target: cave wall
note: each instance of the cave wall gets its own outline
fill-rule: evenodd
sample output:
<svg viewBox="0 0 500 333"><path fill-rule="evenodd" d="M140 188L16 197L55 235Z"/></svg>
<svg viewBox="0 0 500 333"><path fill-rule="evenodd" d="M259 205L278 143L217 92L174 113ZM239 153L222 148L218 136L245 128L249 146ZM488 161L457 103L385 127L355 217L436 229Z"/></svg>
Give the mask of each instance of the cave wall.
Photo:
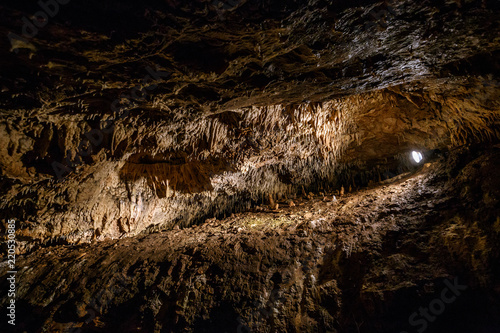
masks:
<svg viewBox="0 0 500 333"><path fill-rule="evenodd" d="M306 189L363 187L370 179L381 180L386 170L396 170L411 150L442 151L465 144L498 141L499 90L498 77L498 9L495 1L427 2L343 2L299 1L287 5L245 0L222 14L204 1L185 4L148 2L141 5L125 2L102 7L96 2L73 2L59 11L34 37L23 35L23 18L39 8L23 2L3 7L2 41L0 125L1 215L18 217L26 250L38 242L75 242L121 237L147 231L190 225L212 216L224 216L273 197L282 198ZM120 15L108 13L110 7L119 8Z"/></svg>
<svg viewBox="0 0 500 333"><path fill-rule="evenodd" d="M447 157L428 164L414 174L340 197L334 202L317 195L306 198L297 198L295 207L286 207L275 212L244 212L221 220L210 219L197 226L116 240L105 240L91 244L46 247L18 259L17 317L22 319L16 328L20 331L141 332L367 332L415 332L424 328L422 311L411 321L409 317L445 296L447 300L443 310L435 305L429 313L431 320L424 321L426 332L494 332L500 325L500 256L499 181L500 145L452 149ZM8 282L4 274L0 280L0 287L7 289Z"/></svg>

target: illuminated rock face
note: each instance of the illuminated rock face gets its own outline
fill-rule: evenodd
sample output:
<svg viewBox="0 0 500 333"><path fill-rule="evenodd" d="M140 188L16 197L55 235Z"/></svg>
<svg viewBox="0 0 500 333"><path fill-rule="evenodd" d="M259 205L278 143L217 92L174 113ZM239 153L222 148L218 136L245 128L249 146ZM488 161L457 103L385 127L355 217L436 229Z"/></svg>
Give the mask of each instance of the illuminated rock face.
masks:
<svg viewBox="0 0 500 333"><path fill-rule="evenodd" d="M487 332L500 327L499 277L500 267L499 173L500 149L493 147L482 150L454 149L447 158L427 164L419 171L354 193L336 194L337 200L332 202L332 193L296 197L292 208L281 204L278 210L259 209L236 214L223 220L212 219L193 227L74 246L54 246L40 249L18 259L17 327L19 331L104 332L354 332L417 332L425 327L427 332ZM1 290L8 290L4 274L0 279ZM419 309L428 309L430 321Z"/></svg>
<svg viewBox="0 0 500 333"><path fill-rule="evenodd" d="M486 1L429 4L406 1L396 3L302 2L287 4L259 1L243 1L222 6L222 13L207 2L173 3L111 3L104 9L98 1L60 5L56 14L32 35L25 34L27 18L41 9L36 6L6 5L1 30L11 37L2 39L2 64L0 136L2 179L2 214L19 217L27 248L35 241L77 242L133 235L141 232L195 224L209 217L229 215L272 197L279 198L324 187L355 189L409 169L408 154L413 150L432 152L474 142L489 142L498 138L499 87L498 82L498 4Z"/></svg>
<svg viewBox="0 0 500 333"><path fill-rule="evenodd" d="M5 235L8 219L16 219L17 254L27 254L20 259L19 312L34 314L22 329L56 331L167 331L222 332L227 331L286 332L380 332L409 329L407 317L426 304L457 275L473 292L464 298L473 305L477 326L495 331L499 287L498 152L500 109L500 7L495 0L434 1L277 1L273 0L187 1L65 1L0 5L0 141L0 234ZM427 330L473 331L449 317L464 315L461 309ZM483 320L479 312L490 305L493 315Z"/></svg>

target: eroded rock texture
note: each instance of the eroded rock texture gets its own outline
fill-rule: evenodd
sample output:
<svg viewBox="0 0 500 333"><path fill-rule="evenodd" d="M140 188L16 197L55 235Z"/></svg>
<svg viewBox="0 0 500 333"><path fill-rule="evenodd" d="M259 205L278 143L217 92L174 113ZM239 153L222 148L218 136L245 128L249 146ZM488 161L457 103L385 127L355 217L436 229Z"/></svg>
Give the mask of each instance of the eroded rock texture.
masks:
<svg viewBox="0 0 500 333"><path fill-rule="evenodd" d="M73 332L394 332L422 330L422 324L412 324L408 318L421 307L428 308L433 300L441 298L443 289L458 285L458 289L445 294L446 299L453 299L438 316L431 315L432 321L426 321L427 332L495 332L500 326L500 298L499 261L500 223L498 206L500 147L481 154L466 150L454 151L449 159L427 165L416 174L376 185L360 192L339 197L333 202L331 193L294 199L296 206L271 212L252 211L238 214L222 220L210 219L199 226L120 240L103 241L92 245L46 247L21 259L18 281L38 281L34 284L21 283L19 290L18 316L22 318L20 328L28 331Z"/></svg>
<svg viewBox="0 0 500 333"><path fill-rule="evenodd" d="M469 303L478 332L496 331L498 308L498 151L500 109L499 60L500 50L500 5L492 0L421 1L319 0L281 2L272 0L188 1L62 1L49 8L26 0L0 5L0 204L2 241L6 240L7 219L16 219L17 254L23 254L20 272L20 311L27 312L21 331L151 331L363 332L408 330L408 316L458 275L471 291L457 301L457 310L428 330L447 331L441 325L468 332L474 330L458 319ZM426 168L411 161L411 151L422 151Z"/></svg>
<svg viewBox="0 0 500 333"><path fill-rule="evenodd" d="M284 195L323 184L358 188L388 170L395 170L410 148L444 149L471 142L483 142L498 139L499 86L498 81L499 16L497 2L479 1L439 2L297 2L291 5L247 0L217 12L209 2L179 3L112 3L103 7L99 2L75 2L59 6L59 12L31 39L21 34L27 29L21 18L40 9L33 4L3 6L2 41L2 95L1 116L2 214L19 217L27 248L36 241L76 242L133 235L152 228L161 229L196 223L208 217L238 211L271 195Z"/></svg>

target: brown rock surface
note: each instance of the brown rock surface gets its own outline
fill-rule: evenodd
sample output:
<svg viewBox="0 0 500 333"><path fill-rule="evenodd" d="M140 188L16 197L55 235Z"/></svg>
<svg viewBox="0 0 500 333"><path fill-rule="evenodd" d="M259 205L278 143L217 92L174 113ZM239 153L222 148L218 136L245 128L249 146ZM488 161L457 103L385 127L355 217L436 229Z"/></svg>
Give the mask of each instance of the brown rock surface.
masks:
<svg viewBox="0 0 500 333"><path fill-rule="evenodd" d="M338 205L330 206L319 198L305 201L302 207L283 208L279 213L249 212L183 229L77 246L55 246L42 249L19 260L18 290L19 317L23 316L22 329L67 332L79 327L83 332L139 331L150 332L240 332L285 332L376 332L399 331L411 328L407 318L420 306L427 306L455 278L467 288L435 323L429 323L429 332L484 332L500 324L499 282L500 228L498 203L500 150L496 148L482 154L465 150L454 152L452 158L431 164L414 174L385 185L381 184L341 198ZM462 159L462 167L454 164L455 158ZM304 218L306 210L312 211L312 218ZM479 296L489 294L487 300Z"/></svg>
<svg viewBox="0 0 500 333"><path fill-rule="evenodd" d="M407 1L396 2L298 1L288 5L254 0L240 2L220 16L209 2L198 1L182 4L175 2L111 2L104 8L98 1L76 2L63 6L33 38L1 39L0 160L2 186L0 212L21 219L22 232L30 244L48 242L70 243L132 235L151 229L168 229L176 225L192 225L208 217L243 210L271 194L295 192L302 185L314 190L322 183L356 188L353 178L378 178L378 174L397 168L401 156L411 149L445 149L467 143L497 140L500 91L498 83L499 13L495 1L447 2L431 3ZM22 35L24 18L41 8L22 3L4 5L0 33ZM146 88L147 98L143 100L133 88L139 85Z"/></svg>
<svg viewBox="0 0 500 333"><path fill-rule="evenodd" d="M0 239L6 250L8 219L16 219L19 331L34 332L375 332L416 331L407 317L434 300L455 276L469 288L435 320L427 319L426 332L499 332L499 280L498 153L500 109L500 5L492 0L423 1L321 0L191 0L59 1L54 13L44 18L38 1L14 1L0 5ZM410 152L422 152L423 162L414 163ZM7 268L6 251L1 254L1 268ZM3 269L0 285L7 286ZM1 306L9 300L2 295Z"/></svg>

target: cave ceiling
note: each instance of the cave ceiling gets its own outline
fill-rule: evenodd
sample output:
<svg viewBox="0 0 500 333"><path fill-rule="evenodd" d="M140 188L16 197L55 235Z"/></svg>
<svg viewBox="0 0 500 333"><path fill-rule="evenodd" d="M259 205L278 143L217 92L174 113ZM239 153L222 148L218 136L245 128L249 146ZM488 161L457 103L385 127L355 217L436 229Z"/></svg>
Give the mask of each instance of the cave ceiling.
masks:
<svg viewBox="0 0 500 333"><path fill-rule="evenodd" d="M154 226L188 225L206 217L241 209L268 196L282 196L301 189L327 186L355 188L398 171L410 151L442 152L461 145L499 140L500 11L497 1L253 1L59 1L43 7L35 2L21 1L0 5L0 158L3 214L16 214L22 221L22 231L27 240L62 238L70 242L140 233Z"/></svg>

